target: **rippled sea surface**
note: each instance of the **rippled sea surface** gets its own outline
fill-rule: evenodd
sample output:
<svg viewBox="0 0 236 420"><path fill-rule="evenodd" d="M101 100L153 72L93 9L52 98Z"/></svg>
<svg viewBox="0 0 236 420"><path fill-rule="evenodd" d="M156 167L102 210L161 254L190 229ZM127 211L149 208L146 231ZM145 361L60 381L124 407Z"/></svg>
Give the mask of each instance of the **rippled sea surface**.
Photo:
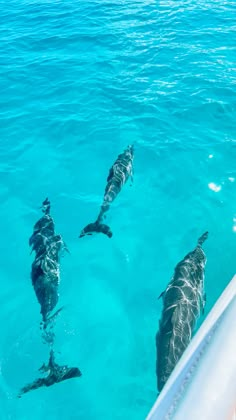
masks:
<svg viewBox="0 0 236 420"><path fill-rule="evenodd" d="M236 226L236 129L235 122L236 100L236 60L235 3L228 1L146 1L116 0L30 1L10 0L0 2L0 189L1 274L0 313L1 324L0 347L1 368L0 387L0 416L2 420L80 419L112 420L144 420L156 397L155 358L155 335L162 306L158 296L165 288L178 261L194 248L198 237L207 229L210 237L204 245L208 260L205 279L207 298L206 315L235 272ZM57 232L62 234L71 253L61 260L60 304L65 306L56 323L56 355L58 362L79 366L83 377L26 394L21 400L16 398L19 388L39 376L38 368L48 359L48 349L42 342L39 328L40 309L31 285L30 274L32 259L28 243L34 224L41 215L39 207L46 195L50 198ZM134 184L127 183L110 210L107 220L113 231L113 239L101 235L78 239L79 232L86 224L95 220L101 203L109 169L119 153L130 143L135 143Z"/></svg>

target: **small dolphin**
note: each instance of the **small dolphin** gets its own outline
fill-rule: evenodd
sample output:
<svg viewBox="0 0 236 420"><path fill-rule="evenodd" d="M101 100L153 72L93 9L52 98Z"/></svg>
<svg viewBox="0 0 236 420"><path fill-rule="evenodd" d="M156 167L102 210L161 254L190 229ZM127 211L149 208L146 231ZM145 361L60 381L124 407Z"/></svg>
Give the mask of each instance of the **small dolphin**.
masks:
<svg viewBox="0 0 236 420"><path fill-rule="evenodd" d="M71 378L79 377L82 375L79 369L76 367L69 368L67 365L60 366L56 363L53 350L51 350L50 355L49 361L48 365L44 365L38 370L44 372L48 372L48 376L44 378L40 378L22 388L18 396L20 398L24 394L28 392L44 386L48 387L55 384Z"/></svg>
<svg viewBox="0 0 236 420"><path fill-rule="evenodd" d="M107 225L102 223L103 218L105 217L105 213L109 210L111 204L115 199L121 190L123 186L127 181L130 176L133 180L133 167L134 149L133 145L129 145L122 154L120 154L111 168L107 179L107 183L104 195L103 203L100 210L97 220L93 223L88 224L85 228L81 231L80 238L86 235L91 235L95 232L99 233L100 232L106 234L110 239L112 236L111 228Z"/></svg>
<svg viewBox="0 0 236 420"><path fill-rule="evenodd" d="M206 299L204 291L204 274L206 262L206 256L201 246L208 236L208 232L205 232L199 239L196 248L185 256L183 260L176 265L174 275L166 289L160 296L163 298L163 307L161 319L159 323L159 330L156 336L157 358L156 370L158 386L158 390L161 391L166 382L180 358L190 342L196 323L197 319L200 315L201 309L204 310Z"/></svg>
<svg viewBox="0 0 236 420"><path fill-rule="evenodd" d="M41 312L45 329L52 312L58 302L58 289L60 277L59 266L59 254L62 248L66 248L60 235L55 234L55 229L54 222L50 214L50 203L47 198L43 203L42 210L44 214L35 225L33 234L30 238L29 243L35 253L35 259L32 264L31 276L32 282L38 301L41 306Z"/></svg>

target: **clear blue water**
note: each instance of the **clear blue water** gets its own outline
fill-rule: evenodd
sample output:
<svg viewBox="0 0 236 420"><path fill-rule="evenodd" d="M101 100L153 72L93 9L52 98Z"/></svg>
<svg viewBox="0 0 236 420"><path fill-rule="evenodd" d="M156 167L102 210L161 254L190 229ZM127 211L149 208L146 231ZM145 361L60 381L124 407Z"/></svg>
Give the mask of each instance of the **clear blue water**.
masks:
<svg viewBox="0 0 236 420"><path fill-rule="evenodd" d="M1 366L0 389L0 419L14 420L43 419L143 420L156 399L155 357L155 337L162 304L157 298L168 282L178 261L195 246L198 236L208 229L210 233L204 248L208 258L206 272L207 314L235 271L235 251L236 131L235 122L236 100L236 62L235 3L228 1L171 1L167 2L119 0L27 1L0 1L0 159L1 303L0 310L1 324L0 347ZM28 242L34 224L40 216L39 206L46 195L50 198L57 231L62 234L71 252L61 263L60 303L66 305L56 324L56 348L58 361L79 366L83 373L81 378L27 394L20 400L15 399L19 388L38 376L37 370L48 358L48 349L42 342L39 329L40 311L30 280L31 257ZM101 202L109 168L119 153L131 142L136 142L134 186L126 185L112 207L107 220L115 233L111 240L102 235L79 240L78 235L85 224L94 220Z"/></svg>

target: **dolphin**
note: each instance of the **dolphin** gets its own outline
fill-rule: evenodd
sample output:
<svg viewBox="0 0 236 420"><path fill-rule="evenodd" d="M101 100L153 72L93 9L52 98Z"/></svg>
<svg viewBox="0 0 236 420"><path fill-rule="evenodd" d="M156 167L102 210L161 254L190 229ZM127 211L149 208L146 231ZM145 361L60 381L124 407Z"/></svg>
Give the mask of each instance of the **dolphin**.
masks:
<svg viewBox="0 0 236 420"><path fill-rule="evenodd" d="M28 392L44 386L48 387L56 383L58 383L71 378L79 377L82 375L79 369L76 367L69 368L69 367L65 365L61 366L56 363L55 360L54 352L55 351L51 350L48 365L44 365L38 370L49 374L44 378L40 378L22 388L18 396L20 398L24 394Z"/></svg>
<svg viewBox="0 0 236 420"><path fill-rule="evenodd" d="M106 234L110 239L112 236L112 232L109 226L103 223L102 222L105 217L105 213L109 210L111 204L115 199L121 190L123 186L129 178L133 179L133 167L134 149L133 145L129 145L117 158L115 162L111 168L107 180L107 184L105 190L103 201L99 214L96 221L87 225L81 232L80 238L86 235L91 235L95 232L99 233L100 232Z"/></svg>
<svg viewBox="0 0 236 420"><path fill-rule="evenodd" d="M166 382L191 340L197 319L200 315L201 309L203 312L206 300L204 289L204 274L206 262L206 257L202 245L209 235L206 231L198 240L197 245L194 250L187 254L182 261L177 264L173 277L164 292L159 296L163 298L163 308L161 318L159 322L159 330L156 336L157 360L156 369L158 390L161 391Z"/></svg>
<svg viewBox="0 0 236 420"><path fill-rule="evenodd" d="M236 276L229 282L192 339L158 397L146 420L165 420L169 419L180 420L186 419L197 420L201 419L208 420L236 420L236 359L235 355L236 347Z"/></svg>
<svg viewBox="0 0 236 420"><path fill-rule="evenodd" d="M59 296L58 289L60 277L59 254L62 248L68 250L60 235L55 233L55 229L54 222L50 214L50 202L47 197L43 202L42 206L42 210L44 214L37 222L34 227L34 231L29 240L30 245L35 254L35 259L32 264L31 277L33 286L39 303L41 307L41 312L43 320L44 330L43 336L45 340L50 346L50 356L48 365L43 365L39 370L45 373L48 372L46 377L40 378L22 388L18 396L43 386L50 386L56 383L72 378L82 376L81 371L76 367L61 366L56 363L53 349L54 339L55 336L52 327L51 322L62 308L58 309L53 315L51 313L57 304ZM50 325L50 331L47 330L48 325Z"/></svg>
<svg viewBox="0 0 236 420"><path fill-rule="evenodd" d="M47 197L47 199L43 201L42 210L44 214L37 222L34 227L34 231L28 242L35 253L35 258L32 264L31 277L32 283L39 303L41 307L41 311L44 327L45 329L48 322L51 317L51 313L57 304L59 296L58 289L60 279L59 262L59 255L61 250L66 247L60 235L55 234L55 229L54 222L50 214L50 203Z"/></svg>

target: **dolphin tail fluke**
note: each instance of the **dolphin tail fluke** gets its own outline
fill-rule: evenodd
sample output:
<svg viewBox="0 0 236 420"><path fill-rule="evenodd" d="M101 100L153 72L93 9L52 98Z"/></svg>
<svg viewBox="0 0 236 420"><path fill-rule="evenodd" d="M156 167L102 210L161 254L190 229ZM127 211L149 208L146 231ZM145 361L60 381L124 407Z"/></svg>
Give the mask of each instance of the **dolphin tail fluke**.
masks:
<svg viewBox="0 0 236 420"><path fill-rule="evenodd" d="M112 237L112 232L109 226L105 224L101 223L97 220L96 222L88 224L81 232L80 236L79 236L80 238L86 235L91 235L94 233L102 233L106 235L110 238Z"/></svg>
<svg viewBox="0 0 236 420"><path fill-rule="evenodd" d="M49 372L48 376L44 378L40 378L22 388L18 395L19 398L26 393L44 386L48 387L68 379L79 377L82 375L81 371L76 367L61 366L56 363L54 357L54 353L51 349L50 356L48 365L43 365L39 370L45 373Z"/></svg>
<svg viewBox="0 0 236 420"><path fill-rule="evenodd" d="M208 232L205 232L198 240L198 245L201 246L205 241L208 237Z"/></svg>

